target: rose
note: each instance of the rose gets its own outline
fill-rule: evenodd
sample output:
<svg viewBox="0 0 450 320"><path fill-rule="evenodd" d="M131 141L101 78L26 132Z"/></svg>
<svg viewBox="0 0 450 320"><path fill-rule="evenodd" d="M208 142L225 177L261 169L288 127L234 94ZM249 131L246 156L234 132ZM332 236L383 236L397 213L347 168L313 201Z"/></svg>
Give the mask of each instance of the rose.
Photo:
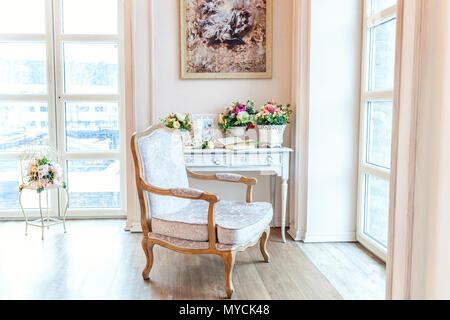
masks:
<svg viewBox="0 0 450 320"><path fill-rule="evenodd" d="M47 176L49 172L49 166L46 164L41 166L38 169L39 173L39 177L42 178L45 176Z"/></svg>
<svg viewBox="0 0 450 320"><path fill-rule="evenodd" d="M240 105L236 107L236 113L238 113L238 114L246 110L246 106L241 104L242 105Z"/></svg>
<svg viewBox="0 0 450 320"><path fill-rule="evenodd" d="M175 129L179 129L180 127L180 123L178 121L174 121L176 122L173 122L173 126Z"/></svg>
<svg viewBox="0 0 450 320"><path fill-rule="evenodd" d="M185 121L186 117L186 115L181 113L176 113L176 117L179 121L183 122L181 121Z"/></svg>
<svg viewBox="0 0 450 320"><path fill-rule="evenodd" d="M249 113L245 111L242 111L238 113L237 118L237 119L241 121L241 123L246 123L250 121L250 117Z"/></svg>

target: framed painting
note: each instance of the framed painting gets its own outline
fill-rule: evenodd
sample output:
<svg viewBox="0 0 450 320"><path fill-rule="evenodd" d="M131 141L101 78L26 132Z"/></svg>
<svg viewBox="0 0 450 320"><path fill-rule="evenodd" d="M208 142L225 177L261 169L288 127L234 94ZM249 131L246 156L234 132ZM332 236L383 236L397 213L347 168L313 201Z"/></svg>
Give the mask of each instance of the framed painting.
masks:
<svg viewBox="0 0 450 320"><path fill-rule="evenodd" d="M180 0L181 79L222 79L245 78L272 78L272 20L273 4L271 0Z"/></svg>

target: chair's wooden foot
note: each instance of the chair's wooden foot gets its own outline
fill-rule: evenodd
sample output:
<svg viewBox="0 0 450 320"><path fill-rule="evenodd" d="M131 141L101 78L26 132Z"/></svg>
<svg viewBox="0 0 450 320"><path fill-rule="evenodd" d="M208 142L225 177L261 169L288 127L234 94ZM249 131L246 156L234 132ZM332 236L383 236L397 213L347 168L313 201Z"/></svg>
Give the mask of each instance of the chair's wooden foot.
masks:
<svg viewBox="0 0 450 320"><path fill-rule="evenodd" d="M148 238L143 238L141 243L143 249L146 256L146 265L142 273L143 278L144 280L148 280L149 278L149 274L151 270L153 263L154 258L153 255L153 250L154 244L148 242Z"/></svg>
<svg viewBox="0 0 450 320"><path fill-rule="evenodd" d="M270 256L267 250L267 243L270 233L270 226L266 228L260 239L260 250L264 258L265 262L270 262Z"/></svg>
<svg viewBox="0 0 450 320"><path fill-rule="evenodd" d="M225 269L225 276L226 288L227 298L231 298L232 295L234 291L234 287L232 281L232 274L235 262L236 252L230 251L223 254L222 257L224 261Z"/></svg>

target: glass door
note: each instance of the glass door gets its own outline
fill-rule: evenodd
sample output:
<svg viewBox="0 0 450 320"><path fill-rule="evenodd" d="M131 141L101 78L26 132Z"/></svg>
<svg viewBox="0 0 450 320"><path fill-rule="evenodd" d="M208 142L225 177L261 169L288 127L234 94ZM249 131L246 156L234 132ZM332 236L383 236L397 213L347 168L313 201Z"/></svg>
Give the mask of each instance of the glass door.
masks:
<svg viewBox="0 0 450 320"><path fill-rule="evenodd" d="M51 0L0 0L0 217L19 217L18 185L21 180L19 158L25 147L31 144L49 144L56 149L55 103L53 73L54 65L53 44L52 5ZM37 197L26 191L23 195L23 203L25 208L34 209L38 207ZM56 198L50 195L51 211L55 214Z"/></svg>
<svg viewBox="0 0 450 320"><path fill-rule="evenodd" d="M58 119L58 137L62 138L58 142L67 175L67 181L69 188L69 216L98 216L125 215L124 163L123 158L124 151L123 130L123 80L122 27L122 1L114 0L56 0L54 22L55 28L56 83Z"/></svg>
<svg viewBox="0 0 450 320"><path fill-rule="evenodd" d="M0 122L1 126L0 137L0 217L15 216L19 208L17 190L19 178L18 160L23 147L34 143L49 144L58 150L66 175L70 197L68 217L96 217L125 216L125 206L124 127L123 0L0 0ZM51 202L51 209L54 214L66 199L58 199L56 193ZM37 205L30 200L28 207L33 208Z"/></svg>
<svg viewBox="0 0 450 320"><path fill-rule="evenodd" d="M361 113L359 183L358 227L357 240L382 259L386 259L388 231L389 193L391 154L392 126L393 96L396 34L396 0L366 0L366 15L364 23L365 43L363 54L363 75Z"/></svg>

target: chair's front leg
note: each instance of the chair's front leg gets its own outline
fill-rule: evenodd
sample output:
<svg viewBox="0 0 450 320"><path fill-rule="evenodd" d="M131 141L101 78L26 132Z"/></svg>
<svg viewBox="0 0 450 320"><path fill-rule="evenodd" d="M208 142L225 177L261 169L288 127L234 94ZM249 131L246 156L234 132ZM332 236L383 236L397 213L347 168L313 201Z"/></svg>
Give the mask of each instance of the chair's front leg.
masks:
<svg viewBox="0 0 450 320"><path fill-rule="evenodd" d="M232 295L234 291L234 287L232 281L232 274L235 262L236 255L236 251L227 251L222 255L223 261L224 259L225 271L226 292L229 299Z"/></svg>
<svg viewBox="0 0 450 320"><path fill-rule="evenodd" d="M143 249L146 256L146 265L142 273L143 278L144 280L148 280L149 278L149 274L151 270L153 263L154 258L153 255L153 251L154 243L149 243L148 238L144 237L141 242L142 246Z"/></svg>
<svg viewBox="0 0 450 320"><path fill-rule="evenodd" d="M263 233L260 239L260 250L264 258L265 262L270 262L270 256L267 250L267 243L270 233L270 227L269 225Z"/></svg>

